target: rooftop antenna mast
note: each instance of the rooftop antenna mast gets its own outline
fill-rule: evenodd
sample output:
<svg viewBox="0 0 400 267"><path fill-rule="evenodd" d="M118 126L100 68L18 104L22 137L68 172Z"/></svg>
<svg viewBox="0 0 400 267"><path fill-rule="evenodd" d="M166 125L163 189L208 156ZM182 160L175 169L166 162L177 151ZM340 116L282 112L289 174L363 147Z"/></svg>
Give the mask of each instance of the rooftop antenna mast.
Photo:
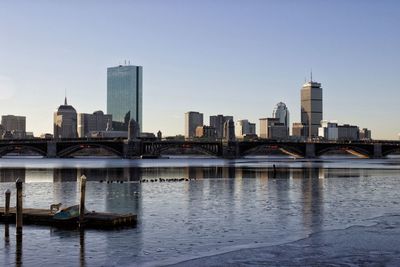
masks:
<svg viewBox="0 0 400 267"><path fill-rule="evenodd" d="M313 82L312 72L312 68L311 71L311 82Z"/></svg>
<svg viewBox="0 0 400 267"><path fill-rule="evenodd" d="M67 105L67 90L65 87L65 98L64 105Z"/></svg>

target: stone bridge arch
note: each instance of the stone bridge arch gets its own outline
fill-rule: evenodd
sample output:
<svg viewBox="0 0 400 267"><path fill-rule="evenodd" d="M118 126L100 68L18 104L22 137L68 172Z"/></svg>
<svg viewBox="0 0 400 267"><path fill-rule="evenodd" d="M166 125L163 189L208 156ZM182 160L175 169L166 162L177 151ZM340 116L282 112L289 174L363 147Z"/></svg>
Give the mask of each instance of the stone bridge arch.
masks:
<svg viewBox="0 0 400 267"><path fill-rule="evenodd" d="M1 146L0 149L0 157L2 157L11 152L15 152L20 151L25 149L28 150L38 153L40 155L45 157L47 154L47 148L48 147L39 145L21 144L7 144L9 145Z"/></svg>
<svg viewBox="0 0 400 267"><path fill-rule="evenodd" d="M166 151L170 149L192 149L200 153L211 156L220 156L222 153L222 149L221 144L217 143L199 142L153 142L144 144L143 153L149 155L159 155Z"/></svg>
<svg viewBox="0 0 400 267"><path fill-rule="evenodd" d="M343 151L361 158L369 158L373 156L374 155L373 146L354 145L349 143L350 144L341 144L333 143L331 144L316 144L315 147L315 153L316 157L318 157L322 156L327 153L333 151Z"/></svg>
<svg viewBox="0 0 400 267"><path fill-rule="evenodd" d="M108 144L94 143L81 143L79 144L75 144L65 145L59 148L58 147L57 157L67 157L73 154L74 153L84 149L93 148L101 148L117 156L122 157L123 157L123 149L118 149L113 146L107 145Z"/></svg>
<svg viewBox="0 0 400 267"><path fill-rule="evenodd" d="M305 154L305 145L300 143L294 143L294 145L289 143L283 143L278 142L274 143L266 142L248 142L241 144L239 148L240 152L239 151L240 156L246 156L250 155L261 148L264 148L272 150L278 150L287 155L292 156L296 158L303 158Z"/></svg>
<svg viewBox="0 0 400 267"><path fill-rule="evenodd" d="M393 153L400 153L400 145L382 145L382 156L385 157Z"/></svg>

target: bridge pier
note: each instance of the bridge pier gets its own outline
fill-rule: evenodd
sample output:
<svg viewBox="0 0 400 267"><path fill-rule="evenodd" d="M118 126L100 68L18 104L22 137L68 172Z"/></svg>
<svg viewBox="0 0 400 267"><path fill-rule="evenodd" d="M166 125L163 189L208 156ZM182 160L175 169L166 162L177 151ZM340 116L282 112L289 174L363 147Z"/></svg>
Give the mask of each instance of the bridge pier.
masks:
<svg viewBox="0 0 400 267"><path fill-rule="evenodd" d="M222 146L222 154L223 158L230 159L238 158L242 155L240 155L239 143L235 141L230 141L226 143L223 143Z"/></svg>
<svg viewBox="0 0 400 267"><path fill-rule="evenodd" d="M316 157L315 148L315 144L313 143L306 143L305 156L305 158L314 158Z"/></svg>
<svg viewBox="0 0 400 267"><path fill-rule="evenodd" d="M377 143L375 144L374 145L374 149L373 158L381 158L383 157L382 150L382 145L381 143Z"/></svg>
<svg viewBox="0 0 400 267"><path fill-rule="evenodd" d="M138 157L142 155L141 146L142 142L137 140L134 141L128 140L124 142L123 147L123 157L128 159L131 158Z"/></svg>
<svg viewBox="0 0 400 267"><path fill-rule="evenodd" d="M47 155L46 153L47 158L56 158L57 156L57 143L54 141L48 141L47 144Z"/></svg>

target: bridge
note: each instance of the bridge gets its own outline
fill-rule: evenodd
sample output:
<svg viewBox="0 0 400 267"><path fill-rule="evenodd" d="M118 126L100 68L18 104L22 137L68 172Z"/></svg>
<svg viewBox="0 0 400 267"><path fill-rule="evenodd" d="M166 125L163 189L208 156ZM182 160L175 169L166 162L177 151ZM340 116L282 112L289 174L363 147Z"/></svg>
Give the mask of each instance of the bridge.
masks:
<svg viewBox="0 0 400 267"><path fill-rule="evenodd" d="M62 140L44 139L14 140L0 140L0 157L12 153L19 153L23 151L28 151L33 152L47 158L65 158L73 156L73 154L84 149L101 148L116 156L123 158L152 157L157 157L168 152L178 154L184 153L188 151L199 153L211 156L227 158L238 158L255 154L266 153L270 151L278 151L296 158L316 158L332 151L343 151L357 156L363 158L381 158L393 153L400 153L400 141L336 142L302 142L270 140L242 141L223 142L221 141L178 141L164 140L160 141L113 139L94 139L60 139Z"/></svg>

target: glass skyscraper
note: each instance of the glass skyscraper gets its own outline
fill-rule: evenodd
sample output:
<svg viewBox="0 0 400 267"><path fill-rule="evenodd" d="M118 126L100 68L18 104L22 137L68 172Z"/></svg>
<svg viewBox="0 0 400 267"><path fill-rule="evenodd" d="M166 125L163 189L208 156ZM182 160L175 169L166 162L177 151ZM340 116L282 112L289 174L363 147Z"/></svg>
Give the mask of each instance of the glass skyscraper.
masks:
<svg viewBox="0 0 400 267"><path fill-rule="evenodd" d="M142 118L142 76L143 66L124 65L120 65L116 67L111 67L107 69L107 113L112 115L113 121L113 126L114 130L127 130L129 120L132 118L138 123L141 129L143 129Z"/></svg>

